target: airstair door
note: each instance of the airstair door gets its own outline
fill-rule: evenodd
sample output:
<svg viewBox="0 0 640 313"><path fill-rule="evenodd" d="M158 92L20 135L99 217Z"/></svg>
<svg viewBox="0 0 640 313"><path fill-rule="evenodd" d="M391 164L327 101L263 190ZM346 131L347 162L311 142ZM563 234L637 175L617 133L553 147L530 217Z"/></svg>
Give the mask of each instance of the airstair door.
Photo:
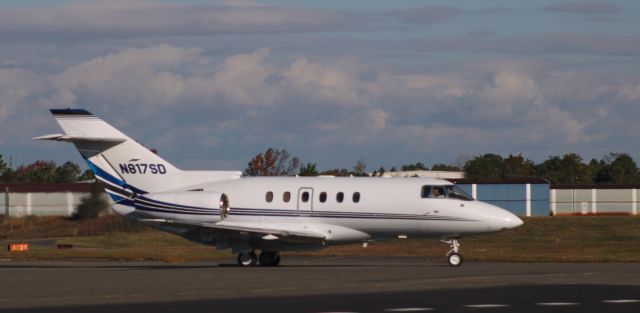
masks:
<svg viewBox="0 0 640 313"><path fill-rule="evenodd" d="M298 216L311 216L313 209L313 188L307 187L303 187L298 190L297 206L298 208Z"/></svg>

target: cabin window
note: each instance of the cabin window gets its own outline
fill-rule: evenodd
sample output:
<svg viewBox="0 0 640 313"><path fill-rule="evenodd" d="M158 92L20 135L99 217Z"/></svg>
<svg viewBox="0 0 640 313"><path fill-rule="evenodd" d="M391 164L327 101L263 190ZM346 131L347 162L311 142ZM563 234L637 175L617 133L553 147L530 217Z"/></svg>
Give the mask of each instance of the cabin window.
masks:
<svg viewBox="0 0 640 313"><path fill-rule="evenodd" d="M327 198L327 193L325 192L321 192L319 198L320 202L322 203L326 202Z"/></svg>
<svg viewBox="0 0 640 313"><path fill-rule="evenodd" d="M344 193L342 192L338 192L336 196L336 200L338 203L342 203L344 199Z"/></svg>
<svg viewBox="0 0 640 313"><path fill-rule="evenodd" d="M266 194L266 201L270 203L271 202L273 201L273 192L269 191Z"/></svg>
<svg viewBox="0 0 640 313"><path fill-rule="evenodd" d="M352 198L352 199L354 203L358 203L360 200L360 193L358 192L354 192Z"/></svg>
<svg viewBox="0 0 640 313"><path fill-rule="evenodd" d="M290 192L287 191L283 193L283 200L286 204L287 203L290 201L291 196Z"/></svg>
<svg viewBox="0 0 640 313"><path fill-rule="evenodd" d="M309 201L309 192L305 191L304 193L303 191L301 198L302 202L306 202L305 203Z"/></svg>

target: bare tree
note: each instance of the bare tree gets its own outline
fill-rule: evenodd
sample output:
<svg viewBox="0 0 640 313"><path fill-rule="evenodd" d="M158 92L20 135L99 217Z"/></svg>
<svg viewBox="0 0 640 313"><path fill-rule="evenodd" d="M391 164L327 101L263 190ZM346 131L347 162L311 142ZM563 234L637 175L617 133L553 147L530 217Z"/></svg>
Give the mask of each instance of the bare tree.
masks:
<svg viewBox="0 0 640 313"><path fill-rule="evenodd" d="M354 171L354 176L367 176L366 169L366 164L364 159L362 158L360 158L353 167Z"/></svg>
<svg viewBox="0 0 640 313"><path fill-rule="evenodd" d="M279 150L272 148L268 148L265 152L257 154L248 164L248 165L244 172L244 175L249 176L286 176L295 175L300 167L301 163L300 159L294 156L292 157L285 149Z"/></svg>

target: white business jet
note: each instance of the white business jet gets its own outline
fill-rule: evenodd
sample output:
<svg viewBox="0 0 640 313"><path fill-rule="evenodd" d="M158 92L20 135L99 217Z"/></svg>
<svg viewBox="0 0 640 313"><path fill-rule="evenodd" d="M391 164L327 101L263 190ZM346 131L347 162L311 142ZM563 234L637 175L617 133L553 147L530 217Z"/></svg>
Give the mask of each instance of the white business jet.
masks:
<svg viewBox="0 0 640 313"><path fill-rule="evenodd" d="M33 139L63 141L73 143L114 202L113 210L120 215L196 242L215 246L219 249L231 248L234 253L238 253L238 263L243 266L255 265L276 266L280 263L280 251L318 249L333 245L362 242L364 247L370 241L394 238L437 238L449 244L452 249L446 254L450 266L458 266L462 263L458 239L465 235L496 232L516 227L523 223L517 216L499 207L475 200L450 182L431 178L309 177L242 177L241 171L182 171L88 111L80 109L52 109L51 112L65 133L38 137Z"/></svg>

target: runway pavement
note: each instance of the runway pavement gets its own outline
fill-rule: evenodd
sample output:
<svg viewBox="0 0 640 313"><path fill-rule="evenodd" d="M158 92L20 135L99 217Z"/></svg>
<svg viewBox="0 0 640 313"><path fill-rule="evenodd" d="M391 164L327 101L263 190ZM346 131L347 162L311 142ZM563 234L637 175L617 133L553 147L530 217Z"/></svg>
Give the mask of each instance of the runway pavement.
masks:
<svg viewBox="0 0 640 313"><path fill-rule="evenodd" d="M183 264L96 262L30 262L0 261L0 312L286 312L497 312L603 312L640 312L640 264L588 263L582 264L560 263L479 263L469 262L458 268L452 268L443 263L428 262L420 258L333 258L287 257L278 268L243 268L235 266L233 260L216 264Z"/></svg>

